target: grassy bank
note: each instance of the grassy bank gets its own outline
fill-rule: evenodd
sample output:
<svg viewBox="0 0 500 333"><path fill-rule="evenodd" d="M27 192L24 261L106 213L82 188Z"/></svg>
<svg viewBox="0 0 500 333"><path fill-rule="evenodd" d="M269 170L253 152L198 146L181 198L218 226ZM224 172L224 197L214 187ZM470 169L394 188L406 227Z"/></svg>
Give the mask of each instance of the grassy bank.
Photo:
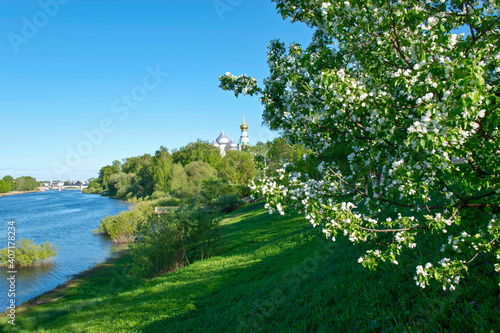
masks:
<svg viewBox="0 0 500 333"><path fill-rule="evenodd" d="M496 331L500 324L499 288L494 278L476 271L453 292L444 292L439 286L422 289L416 287L412 279L419 252L401 261L399 266L383 266L376 272L367 271L356 262L363 251L362 247L354 247L342 239L334 243L326 240L301 217L270 215L262 208L262 204L252 204L229 215L223 222L224 251L221 255L196 262L173 273L144 282L133 279L127 274L130 257L125 256L105 264L69 283L54 294L48 294L38 300L45 304L36 305L32 302L18 311L15 327L8 325L5 317L1 317L0 330L22 332L226 332L244 331L309 332L313 331L334 332L447 332Z"/></svg>

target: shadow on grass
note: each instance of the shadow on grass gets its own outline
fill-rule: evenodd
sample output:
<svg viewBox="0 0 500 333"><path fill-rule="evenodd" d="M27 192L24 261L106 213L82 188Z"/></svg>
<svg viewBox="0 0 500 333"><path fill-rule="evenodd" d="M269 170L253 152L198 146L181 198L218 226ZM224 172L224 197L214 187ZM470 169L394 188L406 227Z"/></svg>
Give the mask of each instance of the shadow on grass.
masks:
<svg viewBox="0 0 500 333"><path fill-rule="evenodd" d="M269 216L266 211L249 209L244 215L236 216L225 225L223 238L226 244L226 254L196 262L173 273L145 282L132 280L126 273L130 259L124 258L77 286L64 301L45 305L20 316L19 323L20 331L29 332L40 330L47 332L104 332L121 331L144 332L249 332L257 330L287 332L321 331L330 332L359 331L363 332L400 331L452 331L498 327L500 310L495 298L499 291L497 286L478 284L476 296L470 291L446 293L435 288L423 290L416 288L412 280L414 267L413 256L408 256L400 261L400 266L384 266L374 273L366 270L356 262L363 251L363 246L353 247L345 238L334 243L321 237L319 230L310 228L307 222L295 216L283 218L277 215Z"/></svg>
<svg viewBox="0 0 500 333"><path fill-rule="evenodd" d="M66 326L70 323L77 326L81 323L90 324L102 321L112 322L124 314L131 317L136 313L147 314L147 321L151 321L154 317L166 317L161 313L180 314L196 309L196 303L214 294L218 294L229 286L248 282L255 283L262 279L261 273L276 261L271 255L255 256L256 250L281 238L287 237L282 224L276 224L275 220L267 217L261 210L243 220L235 221L233 225L226 226L226 237L233 244L237 251L203 262L199 262L171 274L138 285L136 281L130 281L126 273L126 264L121 264L110 271L92 276L90 282L82 282L63 303L47 305L42 309L36 309L19 320L19 324L27 330L46 329L55 329ZM286 226L289 234L297 234L296 220ZM293 250L289 250L279 254L284 257L292 256ZM245 238L252 236L259 246L254 245ZM263 232L263 224L267 225L269 230ZM241 240L237 233L246 235ZM140 326L141 320L133 324ZM61 307L66 309L61 313ZM90 283L96 287L89 286ZM251 267L257 264L256 268Z"/></svg>

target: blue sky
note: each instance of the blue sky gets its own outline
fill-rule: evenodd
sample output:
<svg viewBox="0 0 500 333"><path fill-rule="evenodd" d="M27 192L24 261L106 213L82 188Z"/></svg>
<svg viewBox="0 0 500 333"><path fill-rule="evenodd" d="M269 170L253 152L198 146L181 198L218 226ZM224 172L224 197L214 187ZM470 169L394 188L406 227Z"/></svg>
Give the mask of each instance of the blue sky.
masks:
<svg viewBox="0 0 500 333"><path fill-rule="evenodd" d="M30 175L40 180L67 179L85 179L97 176L99 169L115 160L154 152L162 145L172 150L199 138L210 141L219 134L222 127L228 136L238 140L243 111L246 115L251 144L277 136L262 125L262 107L257 97L238 97L219 88L218 77L226 72L253 75L261 82L269 74L266 60L267 48L271 40L278 38L288 44L292 42L309 43L311 30L302 24L283 20L270 0L198 0L192 1L140 0L35 0L2 1L0 11L0 178L7 174L15 177Z"/></svg>

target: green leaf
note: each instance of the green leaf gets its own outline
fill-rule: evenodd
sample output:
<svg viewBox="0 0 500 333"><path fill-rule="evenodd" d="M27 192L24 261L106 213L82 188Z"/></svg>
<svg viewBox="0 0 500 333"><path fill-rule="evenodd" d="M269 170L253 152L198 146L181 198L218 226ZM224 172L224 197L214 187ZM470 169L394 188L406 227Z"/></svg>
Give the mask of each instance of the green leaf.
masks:
<svg viewBox="0 0 500 333"><path fill-rule="evenodd" d="M426 140L424 138L420 138L419 143L420 147L423 149L425 149L426 144Z"/></svg>

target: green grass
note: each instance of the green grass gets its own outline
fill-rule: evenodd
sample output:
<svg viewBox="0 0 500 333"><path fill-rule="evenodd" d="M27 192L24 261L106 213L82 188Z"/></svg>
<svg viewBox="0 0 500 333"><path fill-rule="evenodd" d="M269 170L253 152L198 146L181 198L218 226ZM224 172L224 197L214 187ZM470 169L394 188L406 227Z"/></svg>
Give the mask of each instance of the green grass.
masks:
<svg viewBox="0 0 500 333"><path fill-rule="evenodd" d="M8 318L2 317L0 321L0 331L29 332L247 332L255 331L272 332L480 332L499 331L500 323L499 288L495 277L480 271L474 272L453 292L443 292L439 286L419 289L413 281L414 268L420 256L418 251L401 259L399 265L382 265L377 272L369 272L356 262L364 249L350 245L348 241L341 239L334 243L323 238L319 230L314 228L298 215L284 217L268 214L260 204L253 204L231 214L222 223L223 254L205 260L199 261L170 274L147 281L134 281L127 272L131 261L129 256L104 264L44 299L63 298L46 304L26 307L18 313L15 327L6 324Z"/></svg>

